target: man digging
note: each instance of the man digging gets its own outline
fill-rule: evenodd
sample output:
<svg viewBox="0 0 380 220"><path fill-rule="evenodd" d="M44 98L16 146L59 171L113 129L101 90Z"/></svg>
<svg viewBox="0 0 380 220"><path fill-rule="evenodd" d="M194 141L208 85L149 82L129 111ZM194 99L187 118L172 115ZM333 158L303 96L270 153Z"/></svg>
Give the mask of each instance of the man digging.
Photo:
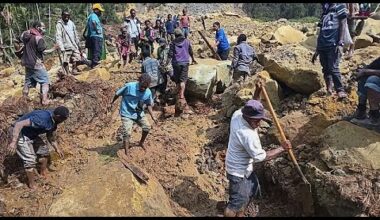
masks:
<svg viewBox="0 0 380 220"><path fill-rule="evenodd" d="M224 212L224 217L243 217L246 208L251 198L255 196L259 189L259 182L253 170L253 163L258 162L267 161L273 159L291 146L289 142L282 143L282 147L277 148L266 152L263 150L258 133L258 128L261 120L266 120L263 105L258 101L262 84L259 82L256 86L256 90L253 99L248 101L242 109L235 111L231 119L230 134L225 163L226 167L227 177L229 181L229 200Z"/></svg>
<svg viewBox="0 0 380 220"><path fill-rule="evenodd" d="M58 124L64 122L69 116L69 110L63 106L59 106L54 111L48 110L36 110L26 114L17 120L12 129L12 141L9 146L8 150L11 155L16 151L22 160L28 180L28 184L31 189L36 189L35 180L35 169L38 161L41 165L40 174L46 178L47 174L47 167L49 155L49 150L45 142L40 137L41 134L46 134L48 142L53 146L58 155L62 158L65 156L56 143L55 133Z"/></svg>
<svg viewBox="0 0 380 220"><path fill-rule="evenodd" d="M112 108L112 104L117 100L119 96L122 96L120 107L120 114L122 122L123 130L123 145L125 150L125 154L127 154L129 147L129 143L130 137L132 132L133 124L136 123L142 128L142 136L139 144L145 151L144 142L149 132L151 127L148 121L145 116L144 111L144 105L146 105L149 112L154 122L157 123L157 120L154 116L152 108L153 102L152 94L149 88L151 81L149 74L142 74L139 78L139 82L131 82L127 83L121 88L117 91L110 105L109 110Z"/></svg>

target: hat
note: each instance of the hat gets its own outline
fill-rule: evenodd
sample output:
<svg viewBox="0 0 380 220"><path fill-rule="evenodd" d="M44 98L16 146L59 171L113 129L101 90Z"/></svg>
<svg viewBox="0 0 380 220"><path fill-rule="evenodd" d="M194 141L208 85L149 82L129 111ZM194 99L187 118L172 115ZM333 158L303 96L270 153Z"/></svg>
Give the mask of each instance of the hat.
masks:
<svg viewBox="0 0 380 220"><path fill-rule="evenodd" d="M183 33L181 29L177 28L174 30L174 35L177 36L183 36Z"/></svg>
<svg viewBox="0 0 380 220"><path fill-rule="evenodd" d="M165 39L164 38L160 38L158 42L160 46L166 45L167 43Z"/></svg>
<svg viewBox="0 0 380 220"><path fill-rule="evenodd" d="M264 108L261 102L256 100L249 100L242 109L242 112L244 116L249 118L256 119L271 120L267 118L266 119Z"/></svg>
<svg viewBox="0 0 380 220"><path fill-rule="evenodd" d="M101 4L100 3L97 3L93 4L92 9L94 9L92 10L97 9L103 12L104 10Z"/></svg>
<svg viewBox="0 0 380 220"><path fill-rule="evenodd" d="M54 113L53 111L54 115L58 115L64 118L68 118L69 116L69 112L68 108L67 108L64 106L60 106L56 108L55 107Z"/></svg>

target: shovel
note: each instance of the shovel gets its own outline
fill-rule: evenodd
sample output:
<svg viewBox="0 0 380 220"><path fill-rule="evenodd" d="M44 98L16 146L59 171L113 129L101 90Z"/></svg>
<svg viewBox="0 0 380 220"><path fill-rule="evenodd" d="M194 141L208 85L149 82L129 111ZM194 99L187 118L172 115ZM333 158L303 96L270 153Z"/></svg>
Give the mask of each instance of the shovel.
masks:
<svg viewBox="0 0 380 220"><path fill-rule="evenodd" d="M312 215L314 210L313 209L313 200L311 190L311 186L300 168L291 148L287 150L294 165L295 166L298 173L302 179L303 183L300 184L300 190L301 195L303 212L307 215ZM280 134L281 140L284 143L287 139L280 124L275 112L272 106L271 102L264 86L262 86L262 93L266 102L267 102L271 114L275 123L276 127Z"/></svg>

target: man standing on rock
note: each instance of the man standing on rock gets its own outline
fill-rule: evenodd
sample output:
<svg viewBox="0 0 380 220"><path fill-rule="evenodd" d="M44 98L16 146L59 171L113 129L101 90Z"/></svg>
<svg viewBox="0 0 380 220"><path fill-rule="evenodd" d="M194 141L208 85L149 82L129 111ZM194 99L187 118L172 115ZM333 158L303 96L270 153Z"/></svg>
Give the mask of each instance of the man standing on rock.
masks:
<svg viewBox="0 0 380 220"><path fill-rule="evenodd" d="M23 53L21 59L21 63L25 68L25 82L23 90L23 96L28 97L29 92L29 88L35 88L38 82L40 84L41 96L41 103L46 106L49 102L48 96L49 86L49 78L48 73L44 65L43 60L43 56L44 54L53 52L57 47L47 50L46 49L45 41L43 37L45 30L45 24L39 21L37 21L32 24L32 28L22 33L21 38L24 44Z"/></svg>
<svg viewBox="0 0 380 220"><path fill-rule="evenodd" d="M80 50L79 43L80 43L75 24L74 24L70 18L70 13L66 10L62 11L61 19L57 22L56 29L56 41L59 47L60 52L63 54L63 67L68 74L69 72L69 63L73 63L72 68L72 74L76 75L78 71L77 66L82 59L82 54Z"/></svg>
<svg viewBox="0 0 380 220"><path fill-rule="evenodd" d="M167 35L166 37L168 41L169 42L173 41L175 39L174 32L174 31L176 27L176 22L172 20L172 16L173 15L169 14L168 13L167 20L165 23L166 35Z"/></svg>
<svg viewBox="0 0 380 220"><path fill-rule="evenodd" d="M379 110L380 98L380 57L373 61L373 62L363 69L359 69L357 73L358 85L358 96L359 102L354 118L351 122L353 123L367 125L376 126L380 125L380 114ZM367 118L367 106L366 108L367 97L368 97L370 109L369 112L369 118Z"/></svg>
<svg viewBox="0 0 380 220"><path fill-rule="evenodd" d="M89 38L89 55L91 55L91 68L93 68L100 63L101 55L103 48L103 29L101 25L100 18L101 14L104 10L101 4L97 3L92 6L93 11L89 16L87 22L86 30L88 31L87 33L87 37L85 38Z"/></svg>
<svg viewBox="0 0 380 220"><path fill-rule="evenodd" d="M224 216L229 217L243 217L246 208L251 198L255 196L259 189L259 182L253 170L253 163L258 162L271 160L287 149L291 146L288 141L282 144L282 147L271 150L267 152L263 150L258 133L258 128L261 120L266 119L263 105L258 101L260 92L262 87L261 82L256 85L256 90L253 99L248 101L242 109L235 111L231 119L230 132L225 164L226 166L227 178L229 181L229 200L224 212Z"/></svg>
<svg viewBox="0 0 380 220"><path fill-rule="evenodd" d="M185 9L187 8L183 9L183 14L180 18L180 22L179 25L183 33L185 38L187 38L190 32L190 19L188 15L187 14L187 9Z"/></svg>
<svg viewBox="0 0 380 220"><path fill-rule="evenodd" d="M345 93L344 88L342 84L341 75L339 68L340 59L343 54L344 39L344 29L346 24L347 14L347 10L344 3L323 3L323 13L320 24L320 32L317 41L317 51L313 59L314 61L317 55L321 56L320 57L320 62L322 66L322 70L326 84L328 94L332 94L334 86L339 98L346 98L347 94Z"/></svg>
<svg viewBox="0 0 380 220"><path fill-rule="evenodd" d="M223 28L220 27L220 23L218 22L214 22L213 26L213 30L216 31L215 39L215 43L217 48L217 50L216 50L219 56L222 60L227 60L228 58L229 53L230 49L230 45L229 43L226 35Z"/></svg>
<svg viewBox="0 0 380 220"><path fill-rule="evenodd" d="M15 150L22 160L27 175L29 187L35 190L35 170L37 163L37 159L41 166L40 174L45 178L47 174L47 167L49 155L49 148L39 135L46 133L47 140L53 147L59 156L63 159L64 155L58 146L56 142L55 132L57 128L57 125L65 121L69 116L69 110L63 106L59 106L54 111L48 110L36 110L26 114L17 120L12 129L12 140L8 149L10 154L14 154Z"/></svg>
<svg viewBox="0 0 380 220"><path fill-rule="evenodd" d="M150 125L144 114L144 106L146 105L151 116L154 122L157 123L157 120L154 116L152 108L153 102L152 94L149 88L151 81L151 77L147 74L142 74L139 78L139 82L131 82L127 83L121 88L117 91L113 99L109 108L112 108L112 104L117 100L119 96L122 96L122 99L120 107L120 113L124 132L123 137L123 143L125 151L125 154L127 154L129 147L129 142L132 131L133 125L135 123L142 127L142 136L139 144L145 151L144 142L150 130Z"/></svg>
<svg viewBox="0 0 380 220"><path fill-rule="evenodd" d="M192 64L196 64L193 53L191 44L189 40L183 36L183 32L179 29L175 29L174 33L176 37L170 45L168 58L167 62L172 61L173 73L173 79L177 86L178 95L179 103L184 107L185 113L190 111L189 110L187 103L184 96L186 83L188 79L189 64L190 56L192 60Z"/></svg>
<svg viewBox="0 0 380 220"><path fill-rule="evenodd" d="M248 74L249 76L251 72L250 67L250 66L254 60L257 60L257 57L254 48L247 44L247 38L245 34L240 34L238 37L237 42L237 46L234 48L233 57L231 68L230 72L231 72L233 80L233 82L237 82L241 80L241 78L243 78L243 82Z"/></svg>

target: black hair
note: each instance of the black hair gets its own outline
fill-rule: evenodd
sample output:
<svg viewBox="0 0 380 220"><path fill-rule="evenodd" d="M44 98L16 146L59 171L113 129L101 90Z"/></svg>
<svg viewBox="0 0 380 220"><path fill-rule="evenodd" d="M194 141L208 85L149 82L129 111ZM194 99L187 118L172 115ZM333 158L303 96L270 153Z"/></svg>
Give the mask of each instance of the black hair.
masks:
<svg viewBox="0 0 380 220"><path fill-rule="evenodd" d="M42 22L40 21L35 21L32 23L32 27L35 28L37 28L42 26Z"/></svg>
<svg viewBox="0 0 380 220"><path fill-rule="evenodd" d="M141 84L145 84L149 85L151 82L151 78L149 74L145 73L144 73L139 77L139 81Z"/></svg>
<svg viewBox="0 0 380 220"><path fill-rule="evenodd" d="M143 58L149 57L151 55L151 51L150 46L149 44L143 44L141 48L141 53L142 51Z"/></svg>
<svg viewBox="0 0 380 220"><path fill-rule="evenodd" d="M150 20L145 20L144 23L145 25L147 22L151 23Z"/></svg>
<svg viewBox="0 0 380 220"><path fill-rule="evenodd" d="M65 13L66 14L70 15L70 13L68 9L63 9L61 15L62 17Z"/></svg>
<svg viewBox="0 0 380 220"><path fill-rule="evenodd" d="M64 106L60 106L56 108L55 107L54 113L53 111L54 115L56 115L64 118L68 118L69 116L69 112L68 108L67 108Z"/></svg>
<svg viewBox="0 0 380 220"><path fill-rule="evenodd" d="M168 14L168 16L172 16L172 14Z"/></svg>
<svg viewBox="0 0 380 220"><path fill-rule="evenodd" d="M214 22L213 24L218 26L219 27L220 27L220 23L218 22Z"/></svg>
<svg viewBox="0 0 380 220"><path fill-rule="evenodd" d="M137 11L134 9L130 9L130 13L132 13L132 11L136 11L135 12Z"/></svg>
<svg viewBox="0 0 380 220"><path fill-rule="evenodd" d="M247 39L246 35L244 34L240 34L237 39L237 44L239 44L243 41L246 41Z"/></svg>

